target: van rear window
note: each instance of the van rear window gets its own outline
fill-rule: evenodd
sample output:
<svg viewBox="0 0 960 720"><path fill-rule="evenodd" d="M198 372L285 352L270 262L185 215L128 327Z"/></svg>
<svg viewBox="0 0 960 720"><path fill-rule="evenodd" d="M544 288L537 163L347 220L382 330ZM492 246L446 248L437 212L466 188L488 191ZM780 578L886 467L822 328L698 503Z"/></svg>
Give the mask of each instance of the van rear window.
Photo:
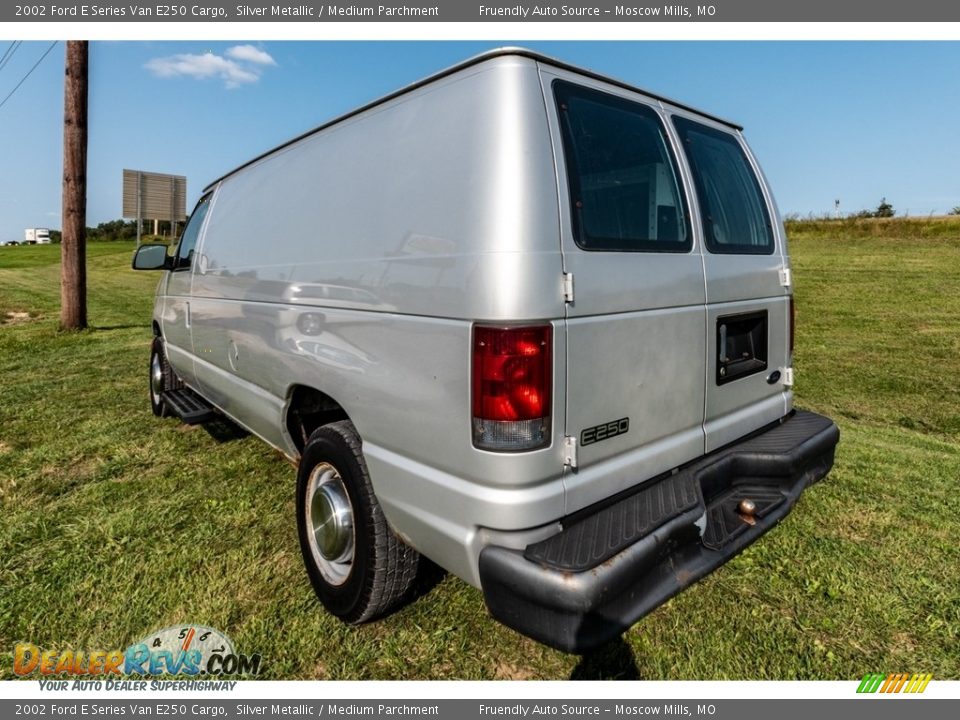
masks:
<svg viewBox="0 0 960 720"><path fill-rule="evenodd" d="M775 251L770 217L759 184L738 138L731 134L681 117L674 117L674 124L680 136L692 171L701 213L704 233L708 250L714 253L747 254L770 254Z"/></svg>
<svg viewBox="0 0 960 720"><path fill-rule="evenodd" d="M553 89L559 112L570 196L574 237L578 245L585 250L668 252L687 252L692 245L686 219L686 207L677 182L676 164L670 152L663 125L654 109L625 99L563 81L554 81Z"/></svg>

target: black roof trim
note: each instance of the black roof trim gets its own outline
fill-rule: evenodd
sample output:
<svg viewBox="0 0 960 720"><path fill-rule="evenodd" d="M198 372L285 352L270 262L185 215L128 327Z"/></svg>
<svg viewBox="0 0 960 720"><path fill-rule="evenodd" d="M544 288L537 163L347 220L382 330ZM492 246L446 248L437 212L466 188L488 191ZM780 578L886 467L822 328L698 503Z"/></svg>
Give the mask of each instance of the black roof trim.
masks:
<svg viewBox="0 0 960 720"><path fill-rule="evenodd" d="M269 156L327 128L438 80L493 58L508 56L524 57L618 87L643 94L648 97L697 114L730 127L739 131L743 129L740 125L654 93L649 92L625 82L550 57L528 49L516 47L503 47L484 52L399 89L337 117L297 136L263 153L240 165L211 182L204 188L203 193L207 192L217 184L229 177Z"/></svg>

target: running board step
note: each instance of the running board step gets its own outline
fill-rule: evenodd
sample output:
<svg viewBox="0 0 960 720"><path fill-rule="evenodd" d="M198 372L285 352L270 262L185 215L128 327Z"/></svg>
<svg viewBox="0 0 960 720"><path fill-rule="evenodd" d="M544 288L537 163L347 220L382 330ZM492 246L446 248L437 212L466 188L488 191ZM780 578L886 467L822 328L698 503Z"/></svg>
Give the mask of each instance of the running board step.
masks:
<svg viewBox="0 0 960 720"><path fill-rule="evenodd" d="M199 424L213 420L217 417L217 411L203 398L188 388L181 388L162 392L161 398L168 408L184 422L189 425Z"/></svg>

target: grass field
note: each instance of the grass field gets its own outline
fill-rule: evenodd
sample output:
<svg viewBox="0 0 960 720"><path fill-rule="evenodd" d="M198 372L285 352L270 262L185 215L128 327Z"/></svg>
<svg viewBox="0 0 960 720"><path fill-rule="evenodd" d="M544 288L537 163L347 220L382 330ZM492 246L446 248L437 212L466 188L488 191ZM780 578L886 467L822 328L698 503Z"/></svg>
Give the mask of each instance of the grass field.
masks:
<svg viewBox="0 0 960 720"><path fill-rule="evenodd" d="M130 243L89 246L89 330L77 334L57 331L59 247L0 248L0 675L12 677L12 644L27 640L45 648L121 649L155 629L184 622L209 625L230 634L240 652L262 652L266 677L347 679L532 678L753 679L853 679L869 672L932 672L936 678L960 678L960 225L955 220L789 223L797 300L797 404L835 417L843 432L834 470L827 480L810 489L784 523L746 552L639 623L619 642L583 659L546 649L490 620L479 592L449 575L424 587L422 596L383 621L348 629L321 611L302 570L294 524L294 469L261 441L235 432L212 433L151 416L146 390L150 311L157 275L129 271Z"/></svg>

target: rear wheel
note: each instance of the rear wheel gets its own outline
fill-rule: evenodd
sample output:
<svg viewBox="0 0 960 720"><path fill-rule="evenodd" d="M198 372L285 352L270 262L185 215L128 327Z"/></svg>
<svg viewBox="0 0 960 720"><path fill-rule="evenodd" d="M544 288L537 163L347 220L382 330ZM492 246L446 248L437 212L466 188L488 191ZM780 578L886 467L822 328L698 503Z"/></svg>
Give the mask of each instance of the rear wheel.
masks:
<svg viewBox="0 0 960 720"><path fill-rule="evenodd" d="M362 454L360 440L352 423L345 420L320 427L311 434L303 451L298 473L297 496L297 515L299 540L308 575L319 599L331 613L348 623L360 623L383 615L407 596L416 576L420 555L400 540L388 525L373 491Z"/></svg>

